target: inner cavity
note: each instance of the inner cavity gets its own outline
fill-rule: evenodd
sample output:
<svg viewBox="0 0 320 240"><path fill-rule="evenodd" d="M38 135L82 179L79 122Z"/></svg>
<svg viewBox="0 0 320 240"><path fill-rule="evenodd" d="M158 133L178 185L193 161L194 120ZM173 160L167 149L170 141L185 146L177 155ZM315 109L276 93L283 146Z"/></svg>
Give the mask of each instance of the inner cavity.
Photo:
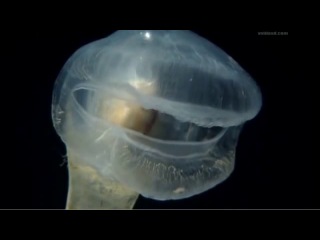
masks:
<svg viewBox="0 0 320 240"><path fill-rule="evenodd" d="M214 138L224 129L221 127L212 127L210 128L202 127L190 122L182 122L173 117L172 115L164 113L151 109L145 109L137 104L121 100L116 100L115 99L106 101L102 104L101 117L105 120L112 123L141 133L147 136L157 139L171 141L192 141L192 142L209 140Z"/></svg>

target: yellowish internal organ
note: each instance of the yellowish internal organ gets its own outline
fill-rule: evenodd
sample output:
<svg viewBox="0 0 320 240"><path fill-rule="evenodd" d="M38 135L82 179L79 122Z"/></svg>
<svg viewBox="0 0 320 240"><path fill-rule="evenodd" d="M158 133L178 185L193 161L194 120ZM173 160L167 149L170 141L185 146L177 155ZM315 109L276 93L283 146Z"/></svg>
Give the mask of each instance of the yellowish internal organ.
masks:
<svg viewBox="0 0 320 240"><path fill-rule="evenodd" d="M156 115L156 111L152 110L148 110L144 109L136 103L132 103L124 100L116 99L108 99L102 103L102 111L101 109L102 118L114 124L146 134L149 132L155 119ZM131 82L131 85L143 93L147 95L154 93L154 88L152 84L137 80Z"/></svg>

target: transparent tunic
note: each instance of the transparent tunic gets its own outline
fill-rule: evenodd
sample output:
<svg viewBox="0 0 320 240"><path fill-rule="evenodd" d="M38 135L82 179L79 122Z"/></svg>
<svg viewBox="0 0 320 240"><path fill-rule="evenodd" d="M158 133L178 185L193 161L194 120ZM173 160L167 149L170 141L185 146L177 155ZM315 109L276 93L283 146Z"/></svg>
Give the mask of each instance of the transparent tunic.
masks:
<svg viewBox="0 0 320 240"><path fill-rule="evenodd" d="M214 44L190 31L166 31L125 30L117 31L108 37L83 46L70 57L59 74L54 87L52 107L52 116L55 129L69 150L75 157L74 165L88 166L96 171L100 177L116 182L146 197L161 200L186 198L207 190L224 181L231 173L234 167L235 151L239 134L244 123L257 115L262 105L261 93L258 86L252 78L235 60Z"/></svg>

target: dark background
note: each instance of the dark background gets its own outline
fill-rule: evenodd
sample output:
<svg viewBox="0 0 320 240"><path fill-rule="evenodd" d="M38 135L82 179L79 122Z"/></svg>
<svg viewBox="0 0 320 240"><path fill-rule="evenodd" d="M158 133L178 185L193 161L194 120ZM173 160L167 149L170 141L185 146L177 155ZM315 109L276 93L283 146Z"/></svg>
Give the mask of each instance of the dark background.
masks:
<svg viewBox="0 0 320 240"><path fill-rule="evenodd" d="M263 99L263 106L256 118L246 123L242 131L237 148L235 170L225 182L206 192L188 199L162 202L140 197L135 206L136 210L149 208L164 209L172 208L179 209L244 209L250 208L275 209L318 208L319 204L315 202L314 190L315 186L314 171L311 163L312 157L312 148L310 136L311 124L310 86L297 62L299 50L293 51L288 39L292 39L291 32L286 36L260 36L257 31L247 32L216 32L208 30L193 30L197 33L216 44L234 58L256 81L261 88ZM16 45L19 49L19 63L23 63L21 70L25 77L19 80L21 84L21 94L24 98L23 107L19 109L19 116L28 116L24 122L16 126L16 135L22 147L16 153L17 159L23 159L23 166L32 172L32 184L27 186L30 197L28 201L11 202L10 208L45 209L61 209L65 208L68 184L67 164L63 164L63 157L65 153L64 145L56 134L51 121L51 99L54 82L60 70L68 58L80 47L89 42L105 37L114 32L114 30L99 31L95 30L69 31L56 30L44 31L40 29L29 32L20 38Z"/></svg>

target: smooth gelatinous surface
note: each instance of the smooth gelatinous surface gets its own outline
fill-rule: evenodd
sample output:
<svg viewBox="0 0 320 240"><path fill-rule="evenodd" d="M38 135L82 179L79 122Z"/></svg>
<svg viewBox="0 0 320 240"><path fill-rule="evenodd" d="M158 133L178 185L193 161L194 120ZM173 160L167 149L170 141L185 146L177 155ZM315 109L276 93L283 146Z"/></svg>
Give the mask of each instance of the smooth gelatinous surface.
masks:
<svg viewBox="0 0 320 240"><path fill-rule="evenodd" d="M86 45L75 52L62 69L55 86L53 101L53 120L55 128L69 149L81 156L81 163L95 168L101 175L117 181L147 197L163 200L185 198L202 192L218 184L228 177L233 170L236 144L242 125L248 120L254 118L261 108L261 95L259 89L251 77L229 56L216 46L205 39L189 31L140 31L118 31L108 37Z"/></svg>

